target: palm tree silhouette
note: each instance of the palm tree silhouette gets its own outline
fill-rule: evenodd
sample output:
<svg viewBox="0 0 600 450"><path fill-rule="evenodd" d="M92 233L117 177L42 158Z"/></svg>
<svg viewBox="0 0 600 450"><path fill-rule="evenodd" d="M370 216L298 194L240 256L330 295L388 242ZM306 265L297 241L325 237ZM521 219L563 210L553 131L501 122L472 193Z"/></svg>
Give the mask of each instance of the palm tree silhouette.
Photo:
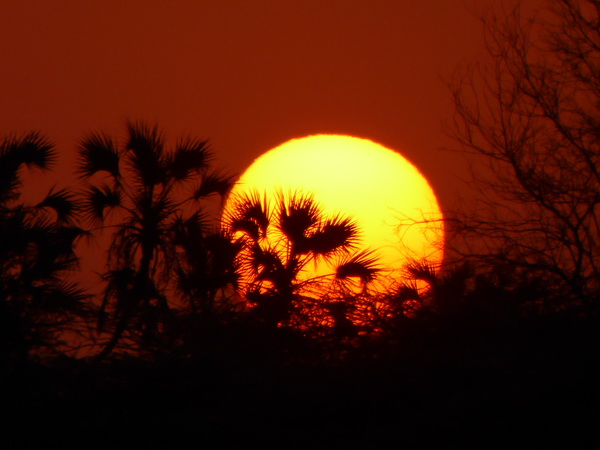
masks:
<svg viewBox="0 0 600 450"><path fill-rule="evenodd" d="M167 291L177 275L184 276L186 266L182 253L191 248L183 244L195 238L199 240L210 232L208 216L197 211L211 195L224 196L233 184L232 178L210 168L213 154L207 142L192 138L182 139L171 149L167 149L164 136L157 127L141 122L127 122L127 139L121 147L109 135L93 133L82 139L79 150L79 172L82 178L90 181L90 187L84 194L83 208L91 222L104 224L110 216L114 230L109 250L108 272L104 276L106 287L100 309L98 328L102 331L108 318L113 318L114 327L110 338L98 356L98 360L105 358L114 348L127 330L147 345L159 336L159 331L173 306L167 297Z"/></svg>
<svg viewBox="0 0 600 450"><path fill-rule="evenodd" d="M442 274L436 266L425 260L420 261L414 260L407 263L404 268L405 272L405 277L388 296L389 317L393 317L395 321L403 316L410 317L423 317L455 315L462 308L469 289L469 281L472 276L471 268L467 265L456 265L446 271Z"/></svg>
<svg viewBox="0 0 600 450"><path fill-rule="evenodd" d="M176 242L182 251L176 266L177 284L177 289L183 301L188 304L190 314L206 317L229 310L231 306L227 301L239 287L239 277L237 256L241 249L240 243L234 241L233 237L223 231L211 232L207 233L197 229L197 220L190 222L182 221L177 232Z"/></svg>
<svg viewBox="0 0 600 450"><path fill-rule="evenodd" d="M38 169L44 171L49 171L57 158L56 150L52 143L38 133L30 133L22 137L9 137L0 142L0 249L0 326L2 333L3 357L9 362L23 363L32 350L43 347L51 348L57 344L61 327L86 311L84 301L87 297L81 289L64 278L65 273L77 266L78 260L74 250L77 239L85 232L74 224L77 217L78 207L74 194L66 190L50 190L42 201L33 205L24 203L20 198L23 183L22 168Z"/></svg>
<svg viewBox="0 0 600 450"><path fill-rule="evenodd" d="M358 226L352 221L339 215L329 218L324 217L322 210L312 196L295 193L289 195L279 194L275 200L277 204L272 212L268 199L256 193L240 195L232 201L224 221L225 230L235 236L242 249L239 254L240 273L246 282L244 290L245 297L252 306L252 313L262 321L271 326L289 325L305 328L308 322L322 323L326 317L340 323L347 320L342 308L332 306L332 302L318 302L315 297L327 297L327 290L333 286L342 287L358 278L364 286L374 279L378 271L375 259L367 252L353 253L359 238ZM332 273L306 279L301 272L309 265L323 260L336 264Z"/></svg>

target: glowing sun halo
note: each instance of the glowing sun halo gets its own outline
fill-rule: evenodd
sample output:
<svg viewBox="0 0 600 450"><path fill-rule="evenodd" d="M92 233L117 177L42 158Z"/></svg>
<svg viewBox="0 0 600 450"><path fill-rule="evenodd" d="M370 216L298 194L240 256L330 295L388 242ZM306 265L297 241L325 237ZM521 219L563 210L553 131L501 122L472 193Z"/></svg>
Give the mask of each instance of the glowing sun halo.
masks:
<svg viewBox="0 0 600 450"><path fill-rule="evenodd" d="M383 270L380 287L387 288L400 275L403 268L410 258L427 260L435 264L442 260L443 227L441 221L442 215L435 196L427 181L414 166L399 154L367 139L338 135L314 135L298 139L293 139L263 154L243 173L231 194L229 202L237 196L256 192L267 197L274 205L280 193L298 192L312 195L328 218L340 214L350 217L358 224L361 234L360 249L370 248L376 251ZM334 271L320 263L318 267L308 268L308 276Z"/></svg>

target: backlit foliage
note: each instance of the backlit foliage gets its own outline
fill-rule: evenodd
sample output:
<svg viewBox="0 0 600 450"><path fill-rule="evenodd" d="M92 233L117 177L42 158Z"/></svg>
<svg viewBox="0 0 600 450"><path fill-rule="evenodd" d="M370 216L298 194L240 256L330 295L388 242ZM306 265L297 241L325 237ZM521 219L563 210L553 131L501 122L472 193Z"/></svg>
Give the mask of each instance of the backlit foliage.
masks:
<svg viewBox="0 0 600 450"><path fill-rule="evenodd" d="M165 330L178 305L172 292L180 292L178 298L191 304L192 310L210 307L219 289L235 283L236 277L232 267L225 267L219 262L228 244L212 233L208 217L202 210L208 197L225 195L232 184L232 178L212 169L213 156L207 142L192 138L180 140L170 147L158 127L142 123L127 122L127 138L122 143L108 135L93 133L81 140L79 150L79 175L90 183L83 197L83 210L92 224L113 231L108 255L108 271L103 275L106 286L100 308L98 330L103 332L107 322L112 326L111 336L105 345L100 359L110 353L126 331L137 342L144 342L150 347Z"/></svg>
<svg viewBox="0 0 600 450"><path fill-rule="evenodd" d="M378 270L375 258L368 252L353 253L360 234L357 225L349 219L342 216L324 217L320 207L311 196L296 194L287 195L281 194L273 200L254 194L237 197L225 213L224 227L242 247L239 257L240 273L244 281L243 292L256 317L274 326L289 324L302 328L319 327L332 320L336 325L347 320L346 310L353 308L338 297L351 291L351 286L358 284L364 289L376 278ZM334 265L330 273L309 277L304 270L308 265L324 261ZM337 289L337 294L333 296L333 289Z"/></svg>
<svg viewBox="0 0 600 450"><path fill-rule="evenodd" d="M562 298L563 307L578 305L590 309L600 287L600 229L598 218L600 199L600 29L600 9L597 1L583 0L552 0L534 17L525 17L519 5L505 16L490 14L484 17L484 24L488 57L478 64L459 73L451 87L456 109L452 133L465 151L473 155L475 183L469 183L479 188L479 203L456 215L455 230L460 242L456 247L465 258L474 259L490 267L503 267L524 279L540 278Z"/></svg>

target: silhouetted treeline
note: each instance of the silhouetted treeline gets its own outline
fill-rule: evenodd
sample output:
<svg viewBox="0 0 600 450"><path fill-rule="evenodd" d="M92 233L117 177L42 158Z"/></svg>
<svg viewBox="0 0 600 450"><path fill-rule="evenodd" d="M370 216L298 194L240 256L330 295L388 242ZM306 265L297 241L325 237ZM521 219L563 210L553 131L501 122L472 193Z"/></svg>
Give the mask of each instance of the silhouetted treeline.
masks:
<svg viewBox="0 0 600 450"><path fill-rule="evenodd" d="M549 1L550 9L528 21L518 6L505 16L484 16L488 59L459 75L450 85L456 106L452 134L465 150L480 157L472 184L480 189L479 203L447 217L450 257L440 269L415 260L386 293L373 288L383 274L371 252L356 252L357 227L352 218L326 217L312 197L291 194L268 200L257 194L237 199L220 225L210 214L227 196L235 179L217 167L207 141L191 138L170 142L156 126L128 121L124 139L91 132L78 143L77 186L57 186L35 201L24 195L29 169L51 173L61 150L38 132L0 140L0 368L3 413L0 441L7 448L35 448L69 442L81 447L134 446L237 448L271 447L278 448L597 448L600 418L599 227L597 212L600 196L599 88L599 8L594 0ZM95 290L88 292L74 282L87 241L110 242L96 257L106 259ZM302 269L318 260L330 260L333 273L324 278L303 279Z"/></svg>
<svg viewBox="0 0 600 450"><path fill-rule="evenodd" d="M35 204L21 197L26 167L50 171L59 151L39 133L3 139L0 150L0 265L0 309L3 383L14 429L29 422L38 432L15 436L25 442L79 441L95 434L99 441L124 440L134 444L193 438L192 429L202 430L198 441L231 444L286 441L285 448L335 447L344 443L379 446L395 440L418 449L455 441L459 447L476 447L508 425L509 432L495 438L499 448L521 438L561 443L575 426L585 435L599 415L593 401L598 398L598 346L600 334L596 307L561 300L562 290L541 277L512 273L504 264L481 269L474 263L457 263L441 269L417 261L406 267L406 276L384 294L369 288L381 273L372 254L352 250L358 231L352 219L323 217L318 204L310 197L283 195L273 207L258 196L240 198L220 225L208 217L207 200L223 201L234 179L212 166L213 156L207 142L188 138L170 146L158 128L142 123L128 123L124 142L96 132L80 141L78 172L82 186L54 188ZM104 233L110 242L98 293L86 292L71 281L83 243ZM300 278L302 268L315 260L328 259L338 262L328 280ZM272 231L279 239L266 239Z"/></svg>

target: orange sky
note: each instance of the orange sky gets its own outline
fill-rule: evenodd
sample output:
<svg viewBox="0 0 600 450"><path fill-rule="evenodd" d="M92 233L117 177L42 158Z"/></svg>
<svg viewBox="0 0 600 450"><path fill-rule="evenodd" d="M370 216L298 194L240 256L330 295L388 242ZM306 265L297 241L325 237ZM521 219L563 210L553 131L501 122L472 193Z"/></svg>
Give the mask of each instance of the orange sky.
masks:
<svg viewBox="0 0 600 450"><path fill-rule="evenodd" d="M366 137L401 152L425 173L442 202L447 204L458 184L455 177L464 174L459 155L439 150L451 144L442 131L442 121L451 117L452 105L445 83L458 64L475 58L482 48L482 32L475 13L492 0L250 0L85 0L4 0L0 7L0 134L38 129L50 136L65 154L61 173L71 173L72 153L78 139L90 129L120 134L126 118L156 121L173 137L185 133L210 139L221 163L234 173L241 173L260 153L291 138L318 133L337 133Z"/></svg>

